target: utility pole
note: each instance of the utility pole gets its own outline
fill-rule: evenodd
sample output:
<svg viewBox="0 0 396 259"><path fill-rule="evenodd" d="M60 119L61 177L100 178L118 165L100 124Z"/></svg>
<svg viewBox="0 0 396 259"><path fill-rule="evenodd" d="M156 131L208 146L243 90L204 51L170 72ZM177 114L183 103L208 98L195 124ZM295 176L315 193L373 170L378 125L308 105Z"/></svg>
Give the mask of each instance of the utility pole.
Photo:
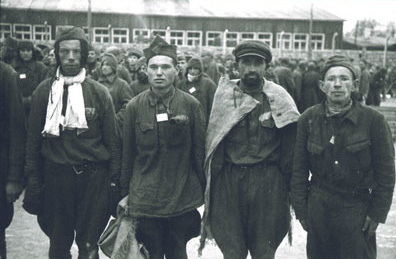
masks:
<svg viewBox="0 0 396 259"><path fill-rule="evenodd" d="M91 0L88 0L88 10L87 19L88 35L88 42L91 46L92 40L92 19L91 4Z"/></svg>
<svg viewBox="0 0 396 259"><path fill-rule="evenodd" d="M308 60L312 59L312 48L311 44L312 38L311 40L312 36L313 20L313 4L311 4L310 15L309 30L308 47Z"/></svg>

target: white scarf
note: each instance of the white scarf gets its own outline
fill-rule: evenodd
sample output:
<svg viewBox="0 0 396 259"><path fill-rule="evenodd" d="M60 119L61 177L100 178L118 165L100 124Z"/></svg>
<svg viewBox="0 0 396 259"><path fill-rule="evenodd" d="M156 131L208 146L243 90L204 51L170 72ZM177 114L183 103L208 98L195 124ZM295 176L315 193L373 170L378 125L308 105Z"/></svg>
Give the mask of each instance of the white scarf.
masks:
<svg viewBox="0 0 396 259"><path fill-rule="evenodd" d="M60 134L59 129L61 124L63 130L67 129L70 130L77 129L77 135L89 129L88 127L85 115L85 107L81 84L85 79L86 70L83 67L80 73L73 77L64 77L60 72L59 66L56 73L56 78L51 87L47 108L46 119L44 128L41 134L46 137L58 137ZM68 96L65 116L62 115L64 84L68 85Z"/></svg>

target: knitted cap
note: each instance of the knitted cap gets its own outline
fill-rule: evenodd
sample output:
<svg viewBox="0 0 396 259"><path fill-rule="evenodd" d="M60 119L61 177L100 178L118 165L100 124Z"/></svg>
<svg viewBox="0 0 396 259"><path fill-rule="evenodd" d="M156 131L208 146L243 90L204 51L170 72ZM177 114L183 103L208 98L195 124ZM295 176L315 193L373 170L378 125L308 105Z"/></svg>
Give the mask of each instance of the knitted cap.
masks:
<svg viewBox="0 0 396 259"><path fill-rule="evenodd" d="M116 58L113 54L106 52L102 54L101 59L101 67L105 61L111 68L112 68L115 73L117 70L118 63Z"/></svg>
<svg viewBox="0 0 396 259"><path fill-rule="evenodd" d="M158 55L162 55L167 56L171 58L176 61L177 59L177 48L175 45L171 45L167 43L164 39L157 35L151 43L149 47L143 50L145 56L147 60L147 62L153 57Z"/></svg>
<svg viewBox="0 0 396 259"><path fill-rule="evenodd" d="M193 57L188 61L187 66L187 71L188 69L189 68L196 68L200 70L202 73L203 69L203 66L201 58L195 56Z"/></svg>
<svg viewBox="0 0 396 259"><path fill-rule="evenodd" d="M135 57L141 58L143 56L143 52L140 50L135 48L131 48L127 50L127 56L137 56Z"/></svg>
<svg viewBox="0 0 396 259"><path fill-rule="evenodd" d="M323 67L321 70L321 76L322 80L324 79L325 75L330 68L333 67L340 66L345 67L351 71L353 75L353 79L355 79L357 78L355 69L349 58L346 57L341 55L335 55L328 58Z"/></svg>

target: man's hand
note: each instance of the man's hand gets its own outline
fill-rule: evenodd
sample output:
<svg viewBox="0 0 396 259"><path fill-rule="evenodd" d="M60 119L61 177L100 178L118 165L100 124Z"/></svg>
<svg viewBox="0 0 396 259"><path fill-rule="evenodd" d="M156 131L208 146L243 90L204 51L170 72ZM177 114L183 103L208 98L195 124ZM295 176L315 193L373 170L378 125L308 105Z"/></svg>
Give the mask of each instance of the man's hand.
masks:
<svg viewBox="0 0 396 259"><path fill-rule="evenodd" d="M299 220L301 225L306 232L309 232L309 228L307 222L304 220Z"/></svg>
<svg viewBox="0 0 396 259"><path fill-rule="evenodd" d="M23 202L23 208L29 213L35 215L39 215L37 214L41 211L43 204L43 184L38 179L34 177L31 177L27 179L27 183L25 192L25 196Z"/></svg>
<svg viewBox="0 0 396 259"><path fill-rule="evenodd" d="M12 203L16 201L19 197L22 191L22 184L18 182L14 181L8 181L6 185L6 198L8 203Z"/></svg>
<svg viewBox="0 0 396 259"><path fill-rule="evenodd" d="M370 236L375 234L377 228L379 223L372 219L368 216L366 216L366 218L362 228L362 231L366 234L364 235Z"/></svg>

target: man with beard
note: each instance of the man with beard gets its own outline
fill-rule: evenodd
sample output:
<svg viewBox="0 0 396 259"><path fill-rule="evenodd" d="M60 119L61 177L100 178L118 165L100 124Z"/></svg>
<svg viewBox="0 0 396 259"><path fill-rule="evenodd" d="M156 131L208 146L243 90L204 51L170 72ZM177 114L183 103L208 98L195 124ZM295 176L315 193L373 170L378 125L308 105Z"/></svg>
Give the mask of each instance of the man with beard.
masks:
<svg viewBox="0 0 396 259"><path fill-rule="evenodd" d="M37 215L40 227L50 240L49 251L49 258L71 258L70 250L74 240L77 245L80 259L99 258L97 242L108 221L112 206L111 198L114 198L114 203L118 202L118 190L120 162L120 147L116 129L115 114L110 94L106 87L95 81L86 77L85 65L88 54L88 43L83 29L79 27L63 26L58 28L55 43L55 54L58 66L55 78L48 78L39 85L33 95L28 130L25 165L25 172L27 183L23 206L27 212Z"/></svg>
<svg viewBox="0 0 396 259"><path fill-rule="evenodd" d="M133 92L134 96L135 96L146 90L150 88L150 86L148 82L148 78L146 69L147 69L145 57L141 57L136 63L137 75L137 80L133 81L131 85L131 88Z"/></svg>
<svg viewBox="0 0 396 259"><path fill-rule="evenodd" d="M246 258L249 251L253 259L260 258L274 258L276 251L289 229L291 220L288 200L289 178L291 174L296 125L299 115L297 108L292 98L283 87L265 79L263 76L272 58L269 46L261 41L251 40L238 44L233 52L236 59L236 66L242 80L230 81L225 78L221 79L215 95L206 138L206 146L205 171L207 179L207 184L205 196L205 210L201 235L201 250L207 236L212 234L225 258Z"/></svg>

